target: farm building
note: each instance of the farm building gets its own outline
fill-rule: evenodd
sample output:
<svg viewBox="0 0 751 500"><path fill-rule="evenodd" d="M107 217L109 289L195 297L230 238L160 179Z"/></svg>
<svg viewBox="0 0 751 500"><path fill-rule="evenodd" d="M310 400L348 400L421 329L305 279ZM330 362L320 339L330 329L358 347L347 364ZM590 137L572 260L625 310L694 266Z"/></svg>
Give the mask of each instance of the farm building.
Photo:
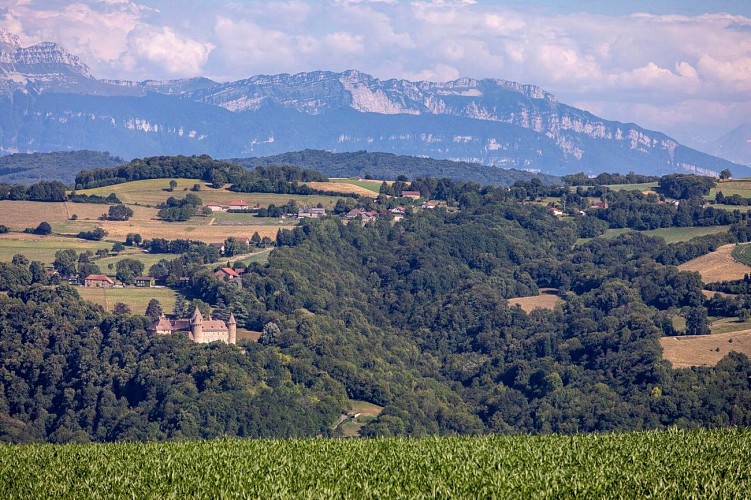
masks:
<svg viewBox="0 0 751 500"><path fill-rule="evenodd" d="M227 209L226 208L219 204L214 202L211 202L206 205L212 212L217 212L224 211Z"/></svg>
<svg viewBox="0 0 751 500"><path fill-rule="evenodd" d="M326 215L325 209L321 208L306 208L304 209L300 209L297 214L298 218L318 218L322 217Z"/></svg>
<svg viewBox="0 0 751 500"><path fill-rule="evenodd" d="M149 329L149 333L160 335L169 335L182 332L186 334L188 338L197 343L207 343L217 341L221 341L230 344L236 344L236 327L237 323L233 314L231 314L227 322L220 320L213 320L210 315L208 320L204 320L200 311L197 307L193 315L190 319L182 319L172 320L168 319L162 314L160 318L155 321Z"/></svg>
<svg viewBox="0 0 751 500"><path fill-rule="evenodd" d="M414 200L418 199L422 196L421 195L419 191L402 191L402 197L410 198Z"/></svg>
<svg viewBox="0 0 751 500"><path fill-rule="evenodd" d="M114 287L115 283L112 279L105 275L101 274L92 274L85 277L84 286L89 287L96 287L109 288Z"/></svg>
<svg viewBox="0 0 751 500"><path fill-rule="evenodd" d="M231 201L228 206L229 211L230 210L246 210L249 208L247 204L242 200L239 200L235 201Z"/></svg>
<svg viewBox="0 0 751 500"><path fill-rule="evenodd" d="M150 276L139 276L135 278L135 286L138 287L151 287L155 286L155 278Z"/></svg>

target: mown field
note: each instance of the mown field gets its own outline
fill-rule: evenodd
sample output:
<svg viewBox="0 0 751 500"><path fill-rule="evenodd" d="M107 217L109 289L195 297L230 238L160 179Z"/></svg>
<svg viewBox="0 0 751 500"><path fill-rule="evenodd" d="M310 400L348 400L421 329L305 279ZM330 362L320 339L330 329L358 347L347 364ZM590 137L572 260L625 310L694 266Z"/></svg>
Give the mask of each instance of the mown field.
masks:
<svg viewBox="0 0 751 500"><path fill-rule="evenodd" d="M557 294L557 290L553 289L540 289L540 295L528 297L521 297L508 299L509 306L519 305L521 309L528 313L535 309L554 309L556 305L563 303L563 301Z"/></svg>
<svg viewBox="0 0 751 500"><path fill-rule="evenodd" d="M730 280L742 279L744 275L751 272L751 266L736 261L732 256L732 252L736 245L731 244L720 247L713 252L696 258L678 266L681 271L695 271L699 272L704 283L709 283Z"/></svg>
<svg viewBox="0 0 751 500"><path fill-rule="evenodd" d="M660 343L663 349L663 357L670 362L674 368L683 368L695 366L714 366L731 351L739 352L751 357L751 330L745 330L722 333L713 333L709 335L697 335L662 337Z"/></svg>
<svg viewBox="0 0 751 500"><path fill-rule="evenodd" d="M112 243L87 241L75 238L50 236L40 236L28 234L8 233L0 235L0 261L9 263L15 254L22 254L30 260L38 260L50 266L54 260L56 251L63 249L73 249L79 253L87 251L95 252L99 249L108 249L112 247Z"/></svg>
<svg viewBox="0 0 751 500"><path fill-rule="evenodd" d="M726 429L561 436L466 437L354 440L319 439L297 440L232 440L135 444L129 443L98 445L0 445L0 490L7 499L120 497L135 498L606 498L746 498L751 490L751 430Z"/></svg>
<svg viewBox="0 0 751 500"><path fill-rule="evenodd" d="M83 299L93 302L102 306L108 311L112 311L115 304L119 302L126 303L134 314L144 314L149 301L153 298L159 300L163 310L166 314L170 314L174 308L176 297L176 292L168 288L138 288L134 287L120 288L109 288L77 287L76 289Z"/></svg>

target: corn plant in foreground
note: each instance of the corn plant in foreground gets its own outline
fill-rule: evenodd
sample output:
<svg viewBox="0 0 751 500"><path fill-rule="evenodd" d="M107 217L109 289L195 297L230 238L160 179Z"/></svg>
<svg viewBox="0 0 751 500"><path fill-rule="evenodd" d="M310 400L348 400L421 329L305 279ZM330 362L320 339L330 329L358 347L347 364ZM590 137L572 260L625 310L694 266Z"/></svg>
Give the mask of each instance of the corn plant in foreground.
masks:
<svg viewBox="0 0 751 500"><path fill-rule="evenodd" d="M591 498L613 497L632 498L744 498L751 492L751 430L728 429L579 435L451 437L412 439L337 440L333 439L286 440L228 440L158 443L127 443L84 445L0 445L0 490L5 498L69 497L74 498L120 497L140 498L231 497L272 498L559 498L568 497Z"/></svg>

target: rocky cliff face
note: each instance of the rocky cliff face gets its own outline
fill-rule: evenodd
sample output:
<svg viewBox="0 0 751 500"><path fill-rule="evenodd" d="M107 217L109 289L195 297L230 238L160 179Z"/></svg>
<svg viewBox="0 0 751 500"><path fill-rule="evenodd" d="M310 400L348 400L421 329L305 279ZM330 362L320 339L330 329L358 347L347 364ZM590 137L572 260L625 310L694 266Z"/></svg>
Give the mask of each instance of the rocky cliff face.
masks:
<svg viewBox="0 0 751 500"><path fill-rule="evenodd" d="M12 34L0 32L0 93L4 93L6 102L0 104L0 151L46 151L70 149L100 149L125 157L185 153L207 153L217 157L261 156L308 148L342 151L368 150L473 162L539 171L556 175L571 172L632 171L648 173L689 172L712 174L729 167L740 176L745 168L685 147L665 135L632 125L605 120L565 104L538 87L500 80L463 78L448 82L414 82L403 80L381 80L357 71L262 75L230 83L217 83L204 78L138 82L96 80L79 59L53 43L43 43L24 49Z"/></svg>

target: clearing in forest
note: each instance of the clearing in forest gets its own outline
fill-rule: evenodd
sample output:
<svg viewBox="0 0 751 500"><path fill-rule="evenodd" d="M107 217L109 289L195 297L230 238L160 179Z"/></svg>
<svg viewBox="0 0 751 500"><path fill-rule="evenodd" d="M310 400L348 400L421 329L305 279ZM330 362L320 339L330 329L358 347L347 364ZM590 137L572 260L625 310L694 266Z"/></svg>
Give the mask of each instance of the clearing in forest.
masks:
<svg viewBox="0 0 751 500"><path fill-rule="evenodd" d="M540 289L540 296L522 297L508 299L508 304L511 306L519 305L526 313L528 313L535 309L547 309L551 310L564 301L557 295L558 291L555 289L546 289Z"/></svg>
<svg viewBox="0 0 751 500"><path fill-rule="evenodd" d="M659 340L663 350L663 357L670 362L674 368L684 368L694 366L714 366L726 355L733 350L751 357L751 330L743 330L734 332L705 335L664 337Z"/></svg>
<svg viewBox="0 0 751 500"><path fill-rule="evenodd" d="M176 299L176 292L170 288L160 287L141 288L135 287L100 288L92 287L77 287L76 289L82 298L100 305L111 312L115 304L119 302L123 303L129 306L134 314L144 314L150 300L155 297L159 302L164 312L169 313L173 311Z"/></svg>
<svg viewBox="0 0 751 500"><path fill-rule="evenodd" d="M698 257L678 266L681 271L695 271L699 272L704 283L709 283L722 281L743 279L744 275L751 272L751 266L736 261L731 254L736 245L734 244L728 244L720 247L715 251L705 255Z"/></svg>

